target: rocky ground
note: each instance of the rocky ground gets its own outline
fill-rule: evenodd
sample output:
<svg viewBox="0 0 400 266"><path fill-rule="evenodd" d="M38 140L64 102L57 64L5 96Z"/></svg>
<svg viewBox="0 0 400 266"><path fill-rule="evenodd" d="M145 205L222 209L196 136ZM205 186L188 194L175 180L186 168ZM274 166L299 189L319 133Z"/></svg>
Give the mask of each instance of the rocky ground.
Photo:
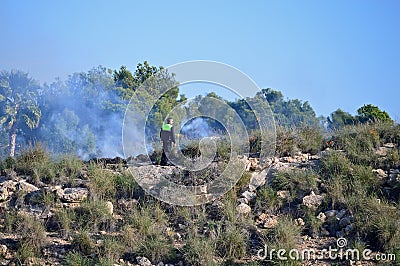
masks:
<svg viewBox="0 0 400 266"><path fill-rule="evenodd" d="M25 263L29 265L54 265L63 264L65 255L73 249L71 233L64 238L56 225L52 225L54 216L60 209L72 209L77 208L89 198L93 198L90 181L86 177L87 173L85 169L73 180L63 177L49 184L33 180L31 176L18 175L15 171L11 170L0 177L0 209L3 214L0 226L3 230L7 225L3 213L14 212L36 218L42 221L46 228L45 237L46 242L41 249L41 258L29 258ZM277 172L304 170L318 168L321 156L330 152L329 148L317 155L304 154L300 153L294 156L269 158L261 165L257 158L247 158L246 165L246 170L249 176L239 189L235 207L238 214L253 220L257 230L261 231L276 227L281 216L287 213L292 213L302 206L307 209L316 210L324 201L327 191L323 189L305 191L303 195L297 195L298 201L286 201L296 202L296 206L287 206L282 209L282 213L274 213L259 205L258 199L260 187L268 186L274 179ZM328 246L336 247L338 238L346 238L351 236L354 230L354 216L346 208L341 209L327 209L318 213L315 219L321 226L320 233L308 232L304 228L305 222L302 218L298 218L293 221L297 226L304 229L301 237L297 242L296 248L300 250L313 249L320 255ZM207 194L207 185L214 175L218 175L223 169L223 162L214 162L211 170L207 174L201 173L196 176L172 166L159 166L153 165L133 166L142 179L153 179L158 176L165 176L170 181L180 185L193 185L205 187L201 193ZM0 265L17 265L16 257L17 244L20 238L19 231L0 230ZM113 201L106 201L107 211L113 217L116 229L123 219L123 212L138 203L137 199L126 197ZM399 179L399 169L384 170L380 169L373 169L377 179L384 180L386 190L390 190ZM374 262L360 261L356 262L346 261L338 261L332 262L327 258L319 260L305 260L302 265L374 265ZM137 256L133 258L116 258L113 265L152 265L151 261L145 257ZM102 162L111 174L117 175L129 167L124 162L117 160L116 164L109 164ZM216 215L223 212L224 204L223 198L219 198L207 204L206 208ZM99 246L103 245L101 238L105 235L118 235L122 232L117 229L94 232L91 237L98 240L95 244ZM179 223L168 227L178 248L184 245L182 237L174 228L179 228ZM394 148L389 142L375 151L380 156L386 156L387 151ZM246 257L238 263L248 264L254 260L261 264L266 263L257 258L254 254ZM289 190L280 190L275 193L278 198L285 200L292 196ZM185 265L185 260L179 260L173 265ZM317 180L319 188L324 187L321 180ZM160 261L157 265L172 265Z"/></svg>

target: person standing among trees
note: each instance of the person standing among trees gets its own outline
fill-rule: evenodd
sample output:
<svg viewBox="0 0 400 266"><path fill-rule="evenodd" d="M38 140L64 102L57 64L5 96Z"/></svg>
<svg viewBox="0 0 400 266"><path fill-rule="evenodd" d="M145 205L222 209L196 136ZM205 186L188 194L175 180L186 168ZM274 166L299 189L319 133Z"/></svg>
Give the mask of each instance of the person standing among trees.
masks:
<svg viewBox="0 0 400 266"><path fill-rule="evenodd" d="M167 123L163 123L160 133L160 137L163 145L163 149L162 153L161 162L160 164L165 166L168 165L172 165L172 164L169 159L171 155L172 147L172 145L175 146L175 137L173 123L174 125L174 121L171 117L166 120Z"/></svg>

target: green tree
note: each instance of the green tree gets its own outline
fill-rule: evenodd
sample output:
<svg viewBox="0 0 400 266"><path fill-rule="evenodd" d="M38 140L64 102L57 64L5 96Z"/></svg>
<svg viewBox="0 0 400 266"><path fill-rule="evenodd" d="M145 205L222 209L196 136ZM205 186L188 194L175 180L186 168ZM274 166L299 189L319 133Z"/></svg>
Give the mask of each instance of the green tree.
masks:
<svg viewBox="0 0 400 266"><path fill-rule="evenodd" d="M41 115L41 111L37 103L37 97L40 87L38 83L27 75L29 74L16 70L9 71L2 71L0 74L0 125L8 131L9 135L9 154L12 158L15 154L17 135L19 132L26 133L27 130L31 130L39 126Z"/></svg>
<svg viewBox="0 0 400 266"><path fill-rule="evenodd" d="M124 100L130 100L133 95L134 91L138 88L147 80L153 75L162 71L163 67L152 66L146 61L138 64L134 73L128 70L126 66L122 66L118 71L116 70L114 71L113 76L114 82L119 96Z"/></svg>
<svg viewBox="0 0 400 266"><path fill-rule="evenodd" d="M121 66L121 67L118 71L114 69L113 77L119 96L123 99L127 100L131 97L133 92L135 89L135 81L133 75L126 67L127 66Z"/></svg>
<svg viewBox="0 0 400 266"><path fill-rule="evenodd" d="M65 152L78 154L82 157L104 155L99 153L104 152L104 146L108 145L115 150L119 149L117 140L120 135L118 128L122 127L123 112L125 108L124 102L116 95L114 81L112 75L112 70L99 66L86 72L72 73L65 82L58 80L51 84L43 86L43 95L40 99L43 112L43 119L37 136L43 141L52 152L57 153Z"/></svg>
<svg viewBox="0 0 400 266"><path fill-rule="evenodd" d="M134 73L129 72L124 66L118 71L114 71L114 79L118 93L123 100L131 100L135 103L133 116L134 115L138 117L138 121L144 117L146 120L146 136L156 136L163 121L171 110L182 100L187 99L183 94L179 100L179 92L178 83L174 80L174 75L169 73L166 68L160 67L152 66L146 61L143 63L139 63ZM161 94L160 99L155 99L156 96ZM176 116L174 121L178 124L178 120ZM130 84L125 89L124 84ZM149 110L148 114L144 113ZM123 79L123 82L118 82Z"/></svg>
<svg viewBox="0 0 400 266"><path fill-rule="evenodd" d="M380 110L379 107L375 106L371 104L368 104L361 107L357 110L358 115L358 119L361 123L374 122L393 122L388 113L385 111Z"/></svg>
<svg viewBox="0 0 400 266"><path fill-rule="evenodd" d="M331 113L329 117L327 117L328 127L330 129L338 129L346 125L356 124L357 122L357 118L346 112L345 112L339 108L340 109L338 109L332 113Z"/></svg>

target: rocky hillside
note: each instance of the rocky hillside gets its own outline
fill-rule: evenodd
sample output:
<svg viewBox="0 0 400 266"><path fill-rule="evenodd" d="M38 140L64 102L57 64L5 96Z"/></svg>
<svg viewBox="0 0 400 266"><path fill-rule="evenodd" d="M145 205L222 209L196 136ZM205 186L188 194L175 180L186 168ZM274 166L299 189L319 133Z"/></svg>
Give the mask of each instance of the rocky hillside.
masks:
<svg viewBox="0 0 400 266"><path fill-rule="evenodd" d="M260 164L257 158L246 158L246 170L234 188L221 197L207 204L194 207L182 207L166 204L145 193L132 176L129 166L135 168L136 178L149 180L163 176L178 185L199 185L205 187L200 193L207 194L207 183L221 172L226 162L214 162L211 171L188 172L172 166L159 166L155 165L133 166L120 159L83 162L70 155L53 159L40 147L29 150L14 159L8 158L1 162L0 195L0 264L6 265L270 265L272 261L284 265L374 265L378 263L376 255L385 255L390 265L400 261L400 186L399 133L390 128L383 133L376 128L354 128L347 131L341 131L328 143L324 143L322 152L306 153L297 147L292 147L286 155L270 158ZM371 250L367 259L362 257L357 261L347 258L329 257L325 250L339 247L343 249ZM312 250L315 254L314 258L297 259L288 255L289 251L294 249L300 252ZM277 253L267 253L273 249L285 249L287 260L283 260Z"/></svg>

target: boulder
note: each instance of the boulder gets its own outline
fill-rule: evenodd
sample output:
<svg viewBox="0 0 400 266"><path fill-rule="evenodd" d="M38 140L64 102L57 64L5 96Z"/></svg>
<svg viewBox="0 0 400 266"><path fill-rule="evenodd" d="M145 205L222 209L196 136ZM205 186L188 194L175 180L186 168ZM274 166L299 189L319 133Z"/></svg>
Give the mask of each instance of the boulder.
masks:
<svg viewBox="0 0 400 266"><path fill-rule="evenodd" d="M375 151L376 155L377 155L381 157L383 157L387 156L387 149L389 148L384 147L380 147Z"/></svg>
<svg viewBox="0 0 400 266"><path fill-rule="evenodd" d="M336 217L336 216L338 213L338 211L336 210L329 210L324 213L326 217Z"/></svg>
<svg viewBox="0 0 400 266"><path fill-rule="evenodd" d="M305 224L304 220L301 218L296 218L298 219L294 219L296 220L294 221L296 225L300 226L304 226Z"/></svg>
<svg viewBox="0 0 400 266"><path fill-rule="evenodd" d="M249 202L255 199L256 197L256 193L254 192L246 191L242 193L242 196L248 200Z"/></svg>
<svg viewBox="0 0 400 266"><path fill-rule="evenodd" d="M377 177L383 179L381 178L386 178L388 176L384 170L380 169L374 169L373 171L376 175Z"/></svg>
<svg viewBox="0 0 400 266"><path fill-rule="evenodd" d="M22 191L28 193L30 193L39 190L37 187L25 181L26 180L22 180L18 182L16 186L17 190Z"/></svg>
<svg viewBox="0 0 400 266"><path fill-rule="evenodd" d="M57 191L57 194L61 201L69 203L77 203L81 202L86 199L89 193L88 189L87 188L83 188L80 187L76 188L66 188L62 190Z"/></svg>
<svg viewBox="0 0 400 266"><path fill-rule="evenodd" d="M310 195L304 197L303 200L303 205L304 205L313 210L314 210L319 206L322 204L324 197L323 195L316 195L312 190L310 194Z"/></svg>
<svg viewBox="0 0 400 266"><path fill-rule="evenodd" d="M278 218L277 216L265 213L262 213L262 214L258 216L256 220L256 224L264 228L269 229L275 228L278 223Z"/></svg>
<svg viewBox="0 0 400 266"><path fill-rule="evenodd" d="M237 212L240 214L246 214L251 212L251 207L248 205L244 203L240 203L236 208Z"/></svg>
<svg viewBox="0 0 400 266"><path fill-rule="evenodd" d="M147 258L146 257L142 257L138 256L137 258L136 256L137 263L141 266L150 266L152 265L151 261Z"/></svg>
<svg viewBox="0 0 400 266"><path fill-rule="evenodd" d="M248 200L245 198L238 198L237 201L240 205L240 203L248 204Z"/></svg>
<svg viewBox="0 0 400 266"><path fill-rule="evenodd" d="M111 201L107 201L106 204L107 209L109 214L112 215L113 215L113 205Z"/></svg>
<svg viewBox="0 0 400 266"><path fill-rule="evenodd" d="M256 158L249 158L247 162L245 167L246 171L255 171L258 165L258 159Z"/></svg>
<svg viewBox="0 0 400 266"><path fill-rule="evenodd" d="M393 149L391 148L395 148L395 144L393 143L387 143L383 145L383 147Z"/></svg>
<svg viewBox="0 0 400 266"><path fill-rule="evenodd" d="M266 180L267 171L269 171L266 169L260 172L254 172L251 177L249 183L249 191L254 191L259 187L265 184Z"/></svg>
<svg viewBox="0 0 400 266"><path fill-rule="evenodd" d="M284 199L288 199L290 196L290 191L286 190L279 190L281 191L277 191L277 196L280 198Z"/></svg>
<svg viewBox="0 0 400 266"><path fill-rule="evenodd" d="M1 183L0 184L0 202L6 201L14 192L16 190L16 186L17 182L11 180L7 180Z"/></svg>

